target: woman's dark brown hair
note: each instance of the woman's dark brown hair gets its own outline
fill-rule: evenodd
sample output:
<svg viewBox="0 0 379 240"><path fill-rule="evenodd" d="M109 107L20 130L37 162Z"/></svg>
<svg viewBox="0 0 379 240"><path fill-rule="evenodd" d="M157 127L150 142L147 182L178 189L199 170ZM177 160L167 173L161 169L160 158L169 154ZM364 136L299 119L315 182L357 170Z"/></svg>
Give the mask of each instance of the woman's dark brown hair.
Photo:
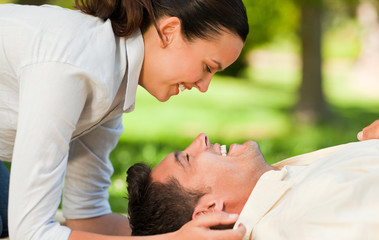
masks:
<svg viewBox="0 0 379 240"><path fill-rule="evenodd" d="M226 30L239 36L245 41L249 30L245 7L242 0L75 0L76 8L87 14L99 17L105 20L110 19L115 35L122 37L128 37L139 28L143 32L153 24L157 29L157 20L164 16L177 17L181 20L183 35L188 40L199 38L205 39L217 35Z"/></svg>

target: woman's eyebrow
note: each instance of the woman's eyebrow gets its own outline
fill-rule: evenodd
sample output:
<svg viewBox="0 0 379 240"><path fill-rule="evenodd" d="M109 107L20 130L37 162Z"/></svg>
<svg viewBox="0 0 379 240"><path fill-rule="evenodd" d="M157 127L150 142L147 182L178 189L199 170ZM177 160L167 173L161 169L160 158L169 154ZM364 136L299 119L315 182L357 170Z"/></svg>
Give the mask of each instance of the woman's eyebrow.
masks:
<svg viewBox="0 0 379 240"><path fill-rule="evenodd" d="M184 166L182 162L180 161L179 157L181 153L181 151L175 151L174 154L176 164L177 163L182 167L184 168Z"/></svg>
<svg viewBox="0 0 379 240"><path fill-rule="evenodd" d="M217 70L221 71L222 70L223 70L221 63L213 59L211 59L213 62L217 64Z"/></svg>

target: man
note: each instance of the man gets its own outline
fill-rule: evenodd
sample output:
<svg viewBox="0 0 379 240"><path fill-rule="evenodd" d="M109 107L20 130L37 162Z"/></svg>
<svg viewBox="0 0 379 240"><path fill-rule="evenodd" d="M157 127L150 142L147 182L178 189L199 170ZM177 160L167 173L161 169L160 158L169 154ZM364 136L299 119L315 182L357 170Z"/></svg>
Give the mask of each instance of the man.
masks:
<svg viewBox="0 0 379 240"><path fill-rule="evenodd" d="M129 210L131 227L134 235L156 234L173 231L192 219L204 214L221 211L240 214L237 224L242 223L248 228L244 239L345 239L379 239L379 139L347 144L325 149L286 160L270 166L265 161L256 143L252 141L231 145L227 156L222 156L220 144L211 144L205 134L200 134L188 148L181 152L170 153L152 172L146 165L138 164L128 170Z"/></svg>

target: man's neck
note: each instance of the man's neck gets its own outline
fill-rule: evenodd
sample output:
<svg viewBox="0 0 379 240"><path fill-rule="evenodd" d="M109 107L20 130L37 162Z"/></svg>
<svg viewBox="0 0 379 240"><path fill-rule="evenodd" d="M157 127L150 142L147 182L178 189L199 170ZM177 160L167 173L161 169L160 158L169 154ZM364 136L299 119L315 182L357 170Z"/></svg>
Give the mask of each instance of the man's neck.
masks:
<svg viewBox="0 0 379 240"><path fill-rule="evenodd" d="M264 173L265 173L272 170L278 170L278 169L274 167L267 164L263 164L265 165L260 166L255 169L254 174L252 174L251 179L246 185L249 189L250 190L246 192L249 193L243 198L241 198L237 208L241 210L237 212L239 213L241 212L244 206L248 200L257 183Z"/></svg>
<svg viewBox="0 0 379 240"><path fill-rule="evenodd" d="M255 186L259 180L262 176L264 174L269 171L274 170L279 170L271 165L265 164L264 165L257 167L256 171L252 176L251 182L250 184L251 188L251 192L252 192Z"/></svg>

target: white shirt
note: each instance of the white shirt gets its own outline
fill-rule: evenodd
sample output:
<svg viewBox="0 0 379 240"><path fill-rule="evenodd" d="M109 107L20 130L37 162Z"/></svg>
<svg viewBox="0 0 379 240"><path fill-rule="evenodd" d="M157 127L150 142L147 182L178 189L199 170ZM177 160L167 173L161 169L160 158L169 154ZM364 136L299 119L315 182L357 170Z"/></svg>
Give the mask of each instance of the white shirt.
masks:
<svg viewBox="0 0 379 240"><path fill-rule="evenodd" d="M379 239L379 140L371 140L369 141L347 144L307 154L281 162L275 165L281 170L271 170L262 175L252 192L240 215L237 225L241 222L248 228L244 239L269 240L287 239L292 240L353 240L362 239L369 240Z"/></svg>
<svg viewBox="0 0 379 240"><path fill-rule="evenodd" d="M60 201L64 177L63 204L64 217L72 219L92 217L110 213L107 190L113 169L109 159L109 153L116 145L123 129L121 115L134 109L135 96L144 54L143 38L139 30L127 40L114 36L110 22L75 11L46 5L41 7L4 4L0 6L0 161L12 161L9 202L9 231L11 240L27 240L68 239L71 230L61 226L53 220Z"/></svg>

